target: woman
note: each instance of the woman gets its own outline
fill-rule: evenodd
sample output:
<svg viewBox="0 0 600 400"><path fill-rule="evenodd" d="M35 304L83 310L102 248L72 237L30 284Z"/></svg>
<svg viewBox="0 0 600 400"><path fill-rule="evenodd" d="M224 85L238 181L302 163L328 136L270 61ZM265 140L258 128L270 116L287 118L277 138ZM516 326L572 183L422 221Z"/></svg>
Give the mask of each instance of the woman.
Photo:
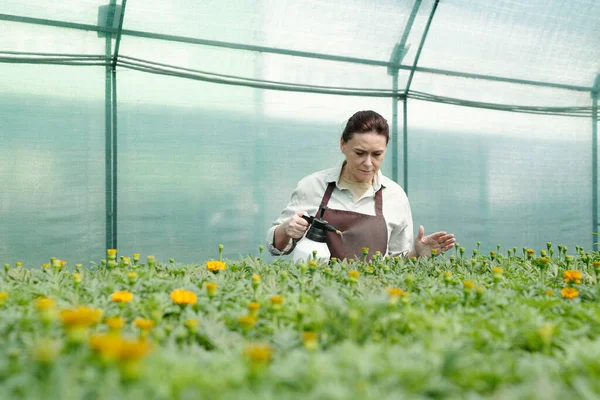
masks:
<svg viewBox="0 0 600 400"><path fill-rule="evenodd" d="M282 255L291 253L310 225L300 216L304 214L316 215L320 206L327 206L322 217L344 234L340 237L334 233L328 233L327 244L332 256L340 259L362 257L362 248L369 248L369 259L376 251L393 256L400 255L408 257L429 257L434 249L439 253L446 251L454 246L455 240L454 235L439 232L426 236L422 225L413 243L413 226L410 206L405 192L398 184L384 176L380 171L389 139L389 128L386 120L375 111L359 111L349 119L340 139L340 146L345 159L341 165L311 174L300 181L281 215L268 232L267 243L271 255Z"/></svg>

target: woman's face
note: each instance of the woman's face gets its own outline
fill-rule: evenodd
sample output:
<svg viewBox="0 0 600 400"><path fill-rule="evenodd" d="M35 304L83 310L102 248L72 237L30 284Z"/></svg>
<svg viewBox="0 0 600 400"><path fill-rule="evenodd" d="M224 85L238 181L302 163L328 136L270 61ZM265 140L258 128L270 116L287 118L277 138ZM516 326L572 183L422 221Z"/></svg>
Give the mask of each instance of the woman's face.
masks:
<svg viewBox="0 0 600 400"><path fill-rule="evenodd" d="M375 175L378 172L385 155L387 145L385 136L373 131L365 133L355 133L352 138L345 143L341 139L341 149L346 157L346 170L347 176L350 180L358 182L371 183Z"/></svg>

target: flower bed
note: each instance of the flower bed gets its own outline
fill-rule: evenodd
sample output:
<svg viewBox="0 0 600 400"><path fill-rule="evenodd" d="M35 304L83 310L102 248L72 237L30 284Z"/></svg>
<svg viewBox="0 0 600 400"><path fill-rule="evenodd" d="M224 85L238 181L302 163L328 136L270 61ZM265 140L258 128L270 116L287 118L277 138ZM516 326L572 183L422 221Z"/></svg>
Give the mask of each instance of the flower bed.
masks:
<svg viewBox="0 0 600 400"><path fill-rule="evenodd" d="M597 254L578 248L573 256L561 245L556 253L551 244L541 251L511 249L503 256L499 250L483 256L476 249L469 258L459 245L452 253L427 259L411 260L378 256L371 261L294 264L283 260L265 264L259 257L235 261L218 259L190 265L155 260L152 256L121 257L109 250L101 266L85 269L54 258L40 268L8 264L0 277L0 354L0 398L143 398L147 399L198 398L290 399L405 398L565 398L597 397L600 393L600 316Z"/></svg>

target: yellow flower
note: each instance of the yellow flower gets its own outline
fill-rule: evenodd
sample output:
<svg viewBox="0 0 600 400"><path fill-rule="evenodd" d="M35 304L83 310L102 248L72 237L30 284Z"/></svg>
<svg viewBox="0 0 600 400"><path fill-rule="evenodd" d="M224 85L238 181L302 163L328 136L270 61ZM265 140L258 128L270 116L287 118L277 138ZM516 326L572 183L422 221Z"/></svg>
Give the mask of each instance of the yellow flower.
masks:
<svg viewBox="0 0 600 400"><path fill-rule="evenodd" d="M127 274L128 280L131 284L135 283L137 280L138 276L136 272L128 272Z"/></svg>
<svg viewBox="0 0 600 400"><path fill-rule="evenodd" d="M388 290L387 288L388 295L392 297L406 297L409 295L401 289L399 288L389 288Z"/></svg>
<svg viewBox="0 0 600 400"><path fill-rule="evenodd" d="M135 326L142 330L143 330L147 331L151 329L155 326L155 322L153 320L141 318L135 318L133 322Z"/></svg>
<svg viewBox="0 0 600 400"><path fill-rule="evenodd" d="M254 317L256 317L260 308L260 304L257 302L250 302L248 305L249 314Z"/></svg>
<svg viewBox="0 0 600 400"><path fill-rule="evenodd" d="M284 301L284 297L279 295L275 295L270 297L270 300L273 305L279 305L283 303Z"/></svg>
<svg viewBox="0 0 600 400"><path fill-rule="evenodd" d="M17 262L16 261L15 266L18 267L16 268L21 267L23 266L23 262L19 262L21 261Z"/></svg>
<svg viewBox="0 0 600 400"><path fill-rule="evenodd" d="M316 350L318 346L318 336L316 332L310 331L307 331L303 332L303 341L304 345L307 350Z"/></svg>
<svg viewBox="0 0 600 400"><path fill-rule="evenodd" d="M245 329L249 329L253 327L256 323L256 318L252 317L254 316L245 315L238 318L238 321L241 326Z"/></svg>
<svg viewBox="0 0 600 400"><path fill-rule="evenodd" d="M207 292L207 293L209 297L213 297L216 295L217 285L216 283L210 282L206 282L205 285Z"/></svg>
<svg viewBox="0 0 600 400"><path fill-rule="evenodd" d="M116 258L117 250L115 249L107 249L107 258L110 260L115 260Z"/></svg>
<svg viewBox="0 0 600 400"><path fill-rule="evenodd" d="M42 265L42 269L48 269L50 268L50 264L49 263L45 263L43 264Z"/></svg>
<svg viewBox="0 0 600 400"><path fill-rule="evenodd" d="M225 270L226 268L226 264L221 261L209 261L205 264L207 264L207 269L214 272L221 270Z"/></svg>
<svg viewBox="0 0 600 400"><path fill-rule="evenodd" d="M356 279L360 276L360 272L355 270L351 270L347 272L350 278Z"/></svg>
<svg viewBox="0 0 600 400"><path fill-rule="evenodd" d="M551 296L555 295L554 294L554 291L550 289L546 289L548 290L545 290L546 295Z"/></svg>
<svg viewBox="0 0 600 400"><path fill-rule="evenodd" d="M503 273L503 268L499 267L494 267L493 266L492 271L494 274L498 274L499 275Z"/></svg>
<svg viewBox="0 0 600 400"><path fill-rule="evenodd" d="M574 270L568 270L563 273L564 282L568 283L572 283L581 284L582 274L580 271Z"/></svg>
<svg viewBox="0 0 600 400"><path fill-rule="evenodd" d="M54 308L56 303L54 299L52 298L42 296L37 298L34 303L35 307L38 311L46 311Z"/></svg>
<svg viewBox="0 0 600 400"><path fill-rule="evenodd" d="M81 273L73 273L72 276L74 283L77 284L81 283L82 279L82 277Z"/></svg>
<svg viewBox="0 0 600 400"><path fill-rule="evenodd" d="M150 346L149 342L140 340L128 340L116 335L109 334L105 335L96 334L91 337L89 343L90 347L99 353L105 360L138 361L150 351Z"/></svg>
<svg viewBox="0 0 600 400"><path fill-rule="evenodd" d="M561 289L561 294L563 298L571 299L575 298L579 296L579 292L576 289L567 287L569 288L565 288Z"/></svg>
<svg viewBox="0 0 600 400"><path fill-rule="evenodd" d="M190 291L181 289L177 289L170 293L171 298L174 303L182 305L192 305L196 304L197 300L196 294Z"/></svg>
<svg viewBox="0 0 600 400"><path fill-rule="evenodd" d="M125 319L122 317L109 317L105 319L105 323L111 331L118 331L123 327L125 323Z"/></svg>
<svg viewBox="0 0 600 400"><path fill-rule="evenodd" d="M127 303L132 301L133 299L133 295L131 292L125 291L116 291L118 292L114 292L111 296L111 298L113 302L122 303Z"/></svg>
<svg viewBox="0 0 600 400"><path fill-rule="evenodd" d="M59 356L62 349L62 345L60 341L52 339L46 338L42 338L36 342L32 352L35 359L42 364L49 364L55 360Z"/></svg>
<svg viewBox="0 0 600 400"><path fill-rule="evenodd" d="M436 256L438 252L438 250L436 249L432 249L431 252L432 256Z"/></svg>
<svg viewBox="0 0 600 400"><path fill-rule="evenodd" d="M61 320L64 326L68 328L84 328L93 326L99 323L102 314L102 310L92 308L85 306L80 306L75 308L61 310L60 315Z"/></svg>
<svg viewBox="0 0 600 400"><path fill-rule="evenodd" d="M273 350L269 345L257 343L246 346L244 350L244 354L248 360L253 364L259 364L261 365L269 363L271 361L273 354Z"/></svg>
<svg viewBox="0 0 600 400"><path fill-rule="evenodd" d="M0 305L3 304L5 300L9 297L9 293L7 292L0 292Z"/></svg>
<svg viewBox="0 0 600 400"><path fill-rule="evenodd" d="M186 327L190 330L195 330L199 324L199 321L196 319L187 319L184 323Z"/></svg>
<svg viewBox="0 0 600 400"><path fill-rule="evenodd" d="M463 286L465 291L471 291L471 290L474 286L474 282L470 281L463 281Z"/></svg>

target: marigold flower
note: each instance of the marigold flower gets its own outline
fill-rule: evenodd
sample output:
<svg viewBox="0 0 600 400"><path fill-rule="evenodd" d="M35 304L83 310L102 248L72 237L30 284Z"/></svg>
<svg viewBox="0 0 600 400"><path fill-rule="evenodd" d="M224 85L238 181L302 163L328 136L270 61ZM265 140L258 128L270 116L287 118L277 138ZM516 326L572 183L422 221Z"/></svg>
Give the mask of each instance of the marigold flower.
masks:
<svg viewBox="0 0 600 400"><path fill-rule="evenodd" d="M260 308L260 303L256 302L250 302L248 305L249 314L252 316L256 317Z"/></svg>
<svg viewBox="0 0 600 400"><path fill-rule="evenodd" d="M65 309L61 310L60 315L61 320L64 326L68 328L85 328L93 326L99 323L102 315L102 310L92 308L85 306L82 306L71 309Z"/></svg>
<svg viewBox="0 0 600 400"><path fill-rule="evenodd" d="M244 354L248 361L253 364L266 364L270 362L272 358L273 354L273 349L269 345L257 343L246 346L244 350Z"/></svg>
<svg viewBox="0 0 600 400"><path fill-rule="evenodd" d="M23 266L23 262L21 262L19 261L15 263L15 266L18 268Z"/></svg>
<svg viewBox="0 0 600 400"><path fill-rule="evenodd" d="M127 275L129 283L133 284L134 283L137 281L138 276L136 272L128 272Z"/></svg>
<svg viewBox="0 0 600 400"><path fill-rule="evenodd" d="M463 286L465 291L470 291L474 286L474 282L470 281L463 281Z"/></svg>
<svg viewBox="0 0 600 400"><path fill-rule="evenodd" d="M260 284L261 282L261 276L258 274L253 274L252 277L252 287L256 289Z"/></svg>
<svg viewBox="0 0 600 400"><path fill-rule="evenodd" d="M318 336L316 332L310 331L307 331L303 332L303 341L304 345L307 350L316 350L318 346Z"/></svg>
<svg viewBox="0 0 600 400"><path fill-rule="evenodd" d="M199 324L199 321L196 319L187 319L184 323L185 326L190 330L195 330Z"/></svg>
<svg viewBox="0 0 600 400"><path fill-rule="evenodd" d="M137 317L139 318L135 318L133 322L136 327L142 330L148 330L152 329L155 325L155 321L148 319L141 318Z"/></svg>
<svg viewBox="0 0 600 400"><path fill-rule="evenodd" d="M140 257L140 254L138 253L134 253L133 256L133 260L134 262L138 262Z"/></svg>
<svg viewBox="0 0 600 400"><path fill-rule="evenodd" d="M574 270L568 270L563 273L564 282L568 283L572 283L581 284L582 274L580 271Z"/></svg>
<svg viewBox="0 0 600 400"><path fill-rule="evenodd" d="M356 279L360 276L360 272L356 270L352 270L348 271L348 276L351 278Z"/></svg>
<svg viewBox="0 0 600 400"><path fill-rule="evenodd" d="M49 364L55 360L59 356L62 349L62 345L60 341L48 338L44 338L37 341L33 349L33 355L36 360L42 364Z"/></svg>
<svg viewBox="0 0 600 400"><path fill-rule="evenodd" d="M42 264L42 269L45 269L46 270L50 268L50 264L49 263L46 263Z"/></svg>
<svg viewBox="0 0 600 400"><path fill-rule="evenodd" d="M436 255L437 257L438 251L437 249L436 249L432 249L431 251L431 255L435 257Z"/></svg>
<svg viewBox="0 0 600 400"><path fill-rule="evenodd" d="M549 296L553 296L554 295L554 291L550 289L546 289L548 290L545 290L545 294Z"/></svg>
<svg viewBox="0 0 600 400"><path fill-rule="evenodd" d="M224 262L220 261L209 261L205 264L207 265L207 269L214 272L221 270L225 270L226 269L226 265Z"/></svg>
<svg viewBox="0 0 600 400"><path fill-rule="evenodd" d="M253 327L256 323L256 319L252 316L248 315L245 315L238 318L238 320L239 324L245 329L249 329Z"/></svg>
<svg viewBox="0 0 600 400"><path fill-rule="evenodd" d="M44 311L49 310L54 308L56 303L54 299L47 297L43 296L37 298L34 303L35 307L38 311Z"/></svg>
<svg viewBox="0 0 600 400"><path fill-rule="evenodd" d="M407 297L408 295L409 294L399 288L389 288L388 290L387 288L388 295L392 297Z"/></svg>
<svg viewBox="0 0 600 400"><path fill-rule="evenodd" d="M89 344L91 348L99 353L104 358L108 360L137 361L147 354L150 350L150 346L149 342L140 340L128 340L116 335L102 335L98 334L92 336L89 341Z"/></svg>
<svg viewBox="0 0 600 400"><path fill-rule="evenodd" d="M109 317L105 319L105 323L111 331L119 331L125 324L125 319L122 317L117 317Z"/></svg>
<svg viewBox="0 0 600 400"><path fill-rule="evenodd" d="M170 293L171 298L174 303L182 305L192 305L196 304L197 300L196 294L190 291L181 289L177 289Z"/></svg>
<svg viewBox="0 0 600 400"><path fill-rule="evenodd" d="M579 296L579 292L574 288L566 287L568 288L565 288L561 289L561 294L563 298L571 299L575 298Z"/></svg>
<svg viewBox="0 0 600 400"><path fill-rule="evenodd" d="M111 296L111 298L113 302L122 303L127 303L132 301L133 299L133 295L131 292L125 291L116 291L118 292L114 292Z"/></svg>
<svg viewBox="0 0 600 400"><path fill-rule="evenodd" d="M82 277L81 273L73 273L72 276L74 283L77 284L81 283L82 279Z"/></svg>
<svg viewBox="0 0 600 400"><path fill-rule="evenodd" d="M9 293L7 292L0 292L0 305L3 304L5 300L9 297Z"/></svg>
<svg viewBox="0 0 600 400"><path fill-rule="evenodd" d="M369 252L369 248L367 247L363 247L362 250L362 254L365 256L367 256Z"/></svg>
<svg viewBox="0 0 600 400"><path fill-rule="evenodd" d="M115 260L116 258L117 250L115 249L107 249L107 259L110 260Z"/></svg>
<svg viewBox="0 0 600 400"><path fill-rule="evenodd" d="M206 282L205 285L207 292L207 293L209 297L213 297L216 295L217 285L216 283L212 282Z"/></svg>

